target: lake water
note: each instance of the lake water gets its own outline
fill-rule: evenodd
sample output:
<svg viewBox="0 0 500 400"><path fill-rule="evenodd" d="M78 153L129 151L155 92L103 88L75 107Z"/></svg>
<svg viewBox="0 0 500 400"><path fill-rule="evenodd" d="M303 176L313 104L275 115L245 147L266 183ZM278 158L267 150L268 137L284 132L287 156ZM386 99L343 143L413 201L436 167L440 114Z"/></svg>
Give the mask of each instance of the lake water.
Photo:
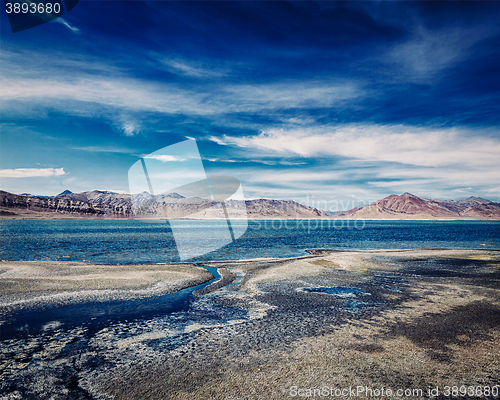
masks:
<svg viewBox="0 0 500 400"><path fill-rule="evenodd" d="M245 234L233 243L193 260L195 261L224 260L298 256L306 254L306 250L315 248L360 250L383 249L432 248L453 248L500 249L500 221L363 221L317 220L250 220ZM167 222L147 223L135 220L0 220L1 243L0 248L0 260L60 260L81 261L103 264L123 264L180 262L172 232ZM223 235L226 231L225 221L212 220L208 221L186 220L183 227L193 239L190 244L194 248L200 244L197 238L212 235Z"/></svg>

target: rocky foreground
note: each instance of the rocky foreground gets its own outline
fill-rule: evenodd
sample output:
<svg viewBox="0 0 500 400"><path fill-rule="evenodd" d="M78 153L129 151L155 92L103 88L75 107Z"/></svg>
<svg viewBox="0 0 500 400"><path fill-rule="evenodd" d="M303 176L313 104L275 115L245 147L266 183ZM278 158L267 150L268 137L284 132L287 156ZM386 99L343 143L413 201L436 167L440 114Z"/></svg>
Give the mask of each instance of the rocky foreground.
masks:
<svg viewBox="0 0 500 400"><path fill-rule="evenodd" d="M327 397L381 398L379 390L411 390L411 398L446 398L446 387L491 388L500 383L500 252L494 251L458 250L423 250L336 252L319 250L306 257L289 259L231 263L209 263L223 272L224 281L198 293L192 306L187 312L147 321L124 321L91 335L84 329L65 332L61 329L52 331L37 342L46 345L34 348L35 337L29 344L14 340L2 342L2 352L17 350L16 356L2 364L4 398L137 399L285 399L329 392ZM487 398L476 393L466 398Z"/></svg>

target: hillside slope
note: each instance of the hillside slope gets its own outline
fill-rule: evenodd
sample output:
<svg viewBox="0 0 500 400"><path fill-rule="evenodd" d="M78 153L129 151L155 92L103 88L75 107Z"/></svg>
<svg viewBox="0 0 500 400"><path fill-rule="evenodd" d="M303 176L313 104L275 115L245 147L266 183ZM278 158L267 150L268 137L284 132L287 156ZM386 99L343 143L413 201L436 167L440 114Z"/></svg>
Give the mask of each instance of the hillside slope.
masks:
<svg viewBox="0 0 500 400"><path fill-rule="evenodd" d="M366 206L353 209L340 214L337 218L370 219L500 219L500 203L495 203L488 200L476 197L469 197L468 199L455 201L450 199L446 201L421 198L409 193L405 193L401 195L391 195Z"/></svg>

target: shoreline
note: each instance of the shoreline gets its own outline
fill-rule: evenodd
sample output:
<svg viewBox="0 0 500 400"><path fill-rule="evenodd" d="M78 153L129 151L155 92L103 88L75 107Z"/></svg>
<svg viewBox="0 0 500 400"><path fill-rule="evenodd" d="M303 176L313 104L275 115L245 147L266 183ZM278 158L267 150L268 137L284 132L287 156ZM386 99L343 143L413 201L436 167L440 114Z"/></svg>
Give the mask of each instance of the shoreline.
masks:
<svg viewBox="0 0 500 400"><path fill-rule="evenodd" d="M264 218L260 217L236 218L231 218L231 220L264 221L308 221L306 220L315 221L472 221L480 222L485 221L500 222L500 217L484 218L457 218L453 217L449 218L376 218L351 218L330 216L332 217L304 218L296 218L292 217L280 218ZM85 217L77 215L67 214L59 214L54 216L49 213L42 213L33 215L27 214L23 215L13 213L16 215L6 215L0 214L0 220L99 220L120 221L124 220L151 221L167 221L167 218L134 218L126 217L120 218L98 217ZM180 221L223 221L227 218L173 218L173 220Z"/></svg>
<svg viewBox="0 0 500 400"><path fill-rule="evenodd" d="M193 262L138 264L100 264L75 261L22 261L0 260L0 317L17 310L44 305L65 305L81 303L156 297L177 292L183 289L196 286L213 279L213 275L206 271L202 266L215 267L221 276L219 280L202 289L195 292L197 296L211 293L231 283L236 279L236 274L231 270L262 264L276 264L291 263L325 256L339 254L369 256L376 256L385 254L406 255L432 252L435 256L482 253L500 253L500 249L472 248L424 248L402 249L318 249L304 249L307 254L298 256L233 260L213 260Z"/></svg>

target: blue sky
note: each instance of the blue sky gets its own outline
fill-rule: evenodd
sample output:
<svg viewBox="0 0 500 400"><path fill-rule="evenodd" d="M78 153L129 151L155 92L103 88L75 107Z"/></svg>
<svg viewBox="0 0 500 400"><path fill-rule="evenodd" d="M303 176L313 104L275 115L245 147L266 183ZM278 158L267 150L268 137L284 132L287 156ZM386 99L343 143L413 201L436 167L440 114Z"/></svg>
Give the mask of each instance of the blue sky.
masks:
<svg viewBox="0 0 500 400"><path fill-rule="evenodd" d="M13 192L54 195L66 189L76 192L97 189L128 191L127 170L142 156L189 138L196 138L207 174L235 176L242 182L246 197L291 199L324 209L347 209L396 193L410 192L424 197L455 199L476 195L500 202L500 8L497 2L263 2L81 1L71 12L49 23L13 34L3 8L0 45L1 101L0 171L1 189Z"/></svg>

